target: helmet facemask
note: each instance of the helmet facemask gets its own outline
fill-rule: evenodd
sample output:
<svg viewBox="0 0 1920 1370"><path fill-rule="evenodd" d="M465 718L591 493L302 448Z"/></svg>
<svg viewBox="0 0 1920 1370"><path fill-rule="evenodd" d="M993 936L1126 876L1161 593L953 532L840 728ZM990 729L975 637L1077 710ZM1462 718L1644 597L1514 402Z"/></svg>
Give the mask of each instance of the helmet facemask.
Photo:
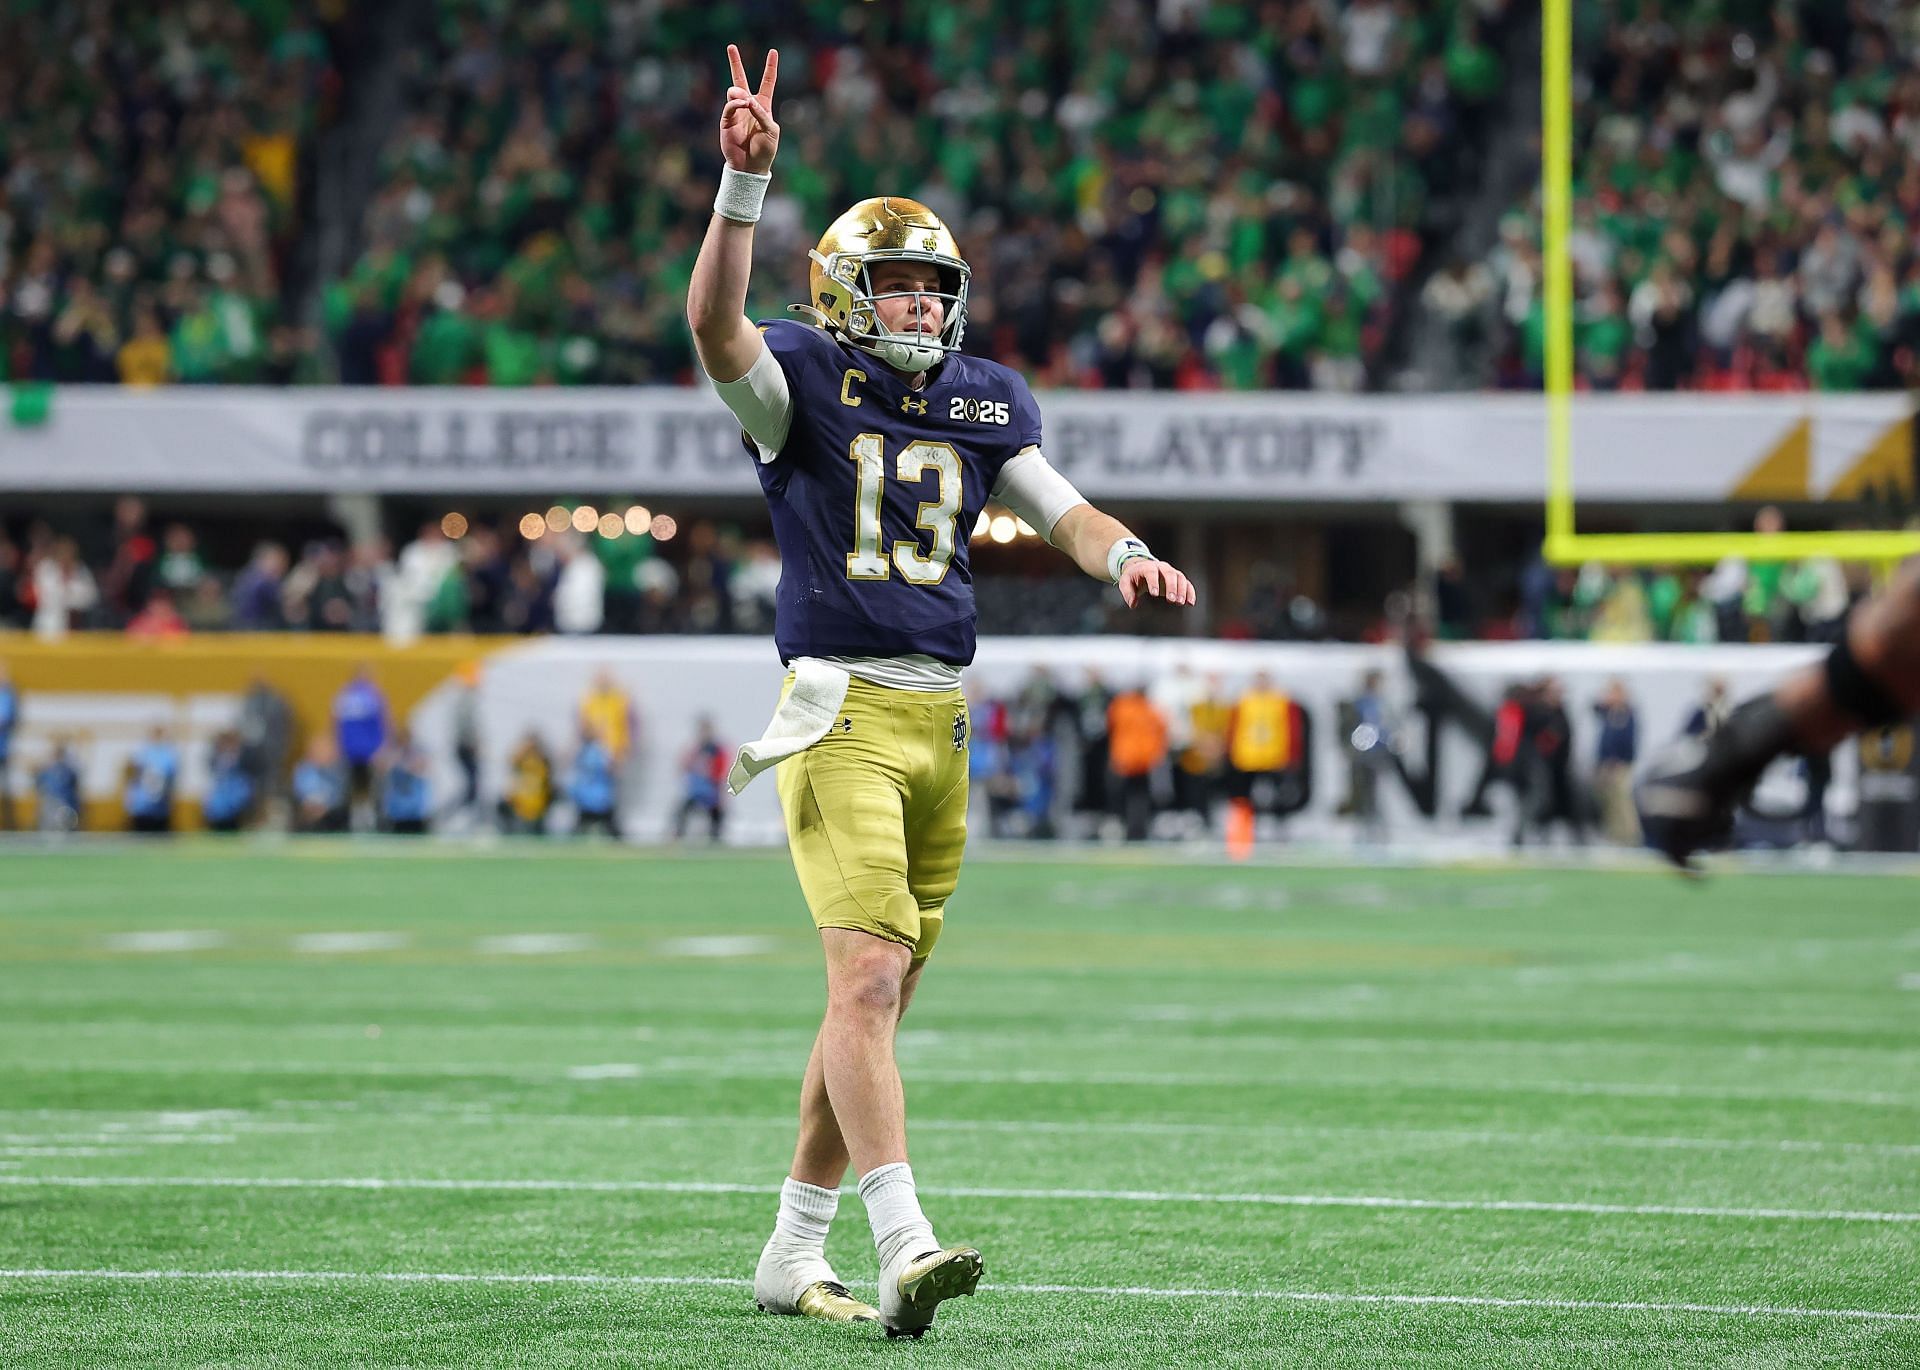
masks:
<svg viewBox="0 0 1920 1370"><path fill-rule="evenodd" d="M882 249L822 255L817 251L809 253L824 275L815 308L807 310L851 345L872 354L893 368L913 375L925 371L959 348L964 333L969 270L958 258L910 250ZM881 301L900 298L939 299L943 307L941 328L932 336L917 330L895 333L883 322L877 307ZM906 261L933 265L939 278L939 289L901 290L874 293L870 268L886 261Z"/></svg>

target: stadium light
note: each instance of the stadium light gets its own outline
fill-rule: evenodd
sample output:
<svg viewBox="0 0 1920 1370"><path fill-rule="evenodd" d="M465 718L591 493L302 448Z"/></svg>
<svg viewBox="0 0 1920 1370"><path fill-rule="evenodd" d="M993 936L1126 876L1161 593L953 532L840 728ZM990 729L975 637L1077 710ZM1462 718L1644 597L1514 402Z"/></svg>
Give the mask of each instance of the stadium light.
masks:
<svg viewBox="0 0 1920 1370"><path fill-rule="evenodd" d="M454 511L445 515L441 521L440 527L444 536L452 540L457 540L465 536L469 529L468 519L461 513Z"/></svg>
<svg viewBox="0 0 1920 1370"><path fill-rule="evenodd" d="M630 507L625 514L625 526L628 532L636 536L648 533L653 515L647 507L637 504Z"/></svg>
<svg viewBox="0 0 1920 1370"><path fill-rule="evenodd" d="M611 540L623 536L627 530L625 520L620 515L610 511L601 515L598 524L598 532L602 538Z"/></svg>
<svg viewBox="0 0 1920 1370"><path fill-rule="evenodd" d="M574 510L571 519L572 526L577 532L588 533L594 531L599 521L599 511L592 506L583 504Z"/></svg>
<svg viewBox="0 0 1920 1370"><path fill-rule="evenodd" d="M1017 535L1017 526L1013 517L1003 514L992 518L989 528L989 534L993 542L1000 544L1011 543Z"/></svg>
<svg viewBox="0 0 1920 1370"><path fill-rule="evenodd" d="M538 512L529 512L519 520L519 530L523 538L530 541L539 540L548 530L548 519Z"/></svg>
<svg viewBox="0 0 1920 1370"><path fill-rule="evenodd" d="M669 542L678 532L678 522L671 516L663 513L655 516L650 523L650 532L656 542Z"/></svg>
<svg viewBox="0 0 1920 1370"><path fill-rule="evenodd" d="M557 504L550 507L545 516L545 521L549 531L557 533L565 531L571 524L571 513L562 506Z"/></svg>

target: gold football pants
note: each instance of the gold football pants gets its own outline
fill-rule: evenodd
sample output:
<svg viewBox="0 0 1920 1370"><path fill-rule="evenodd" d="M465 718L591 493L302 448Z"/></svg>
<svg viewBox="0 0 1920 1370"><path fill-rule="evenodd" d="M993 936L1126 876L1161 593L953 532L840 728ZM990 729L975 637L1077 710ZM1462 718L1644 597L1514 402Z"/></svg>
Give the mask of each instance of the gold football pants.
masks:
<svg viewBox="0 0 1920 1370"><path fill-rule="evenodd" d="M915 963L926 960L940 934L945 904L957 882L966 837L969 719L961 690L932 694L890 688L853 678L837 720L823 739L777 766L777 786L797 875L816 927L857 930L910 947Z"/></svg>

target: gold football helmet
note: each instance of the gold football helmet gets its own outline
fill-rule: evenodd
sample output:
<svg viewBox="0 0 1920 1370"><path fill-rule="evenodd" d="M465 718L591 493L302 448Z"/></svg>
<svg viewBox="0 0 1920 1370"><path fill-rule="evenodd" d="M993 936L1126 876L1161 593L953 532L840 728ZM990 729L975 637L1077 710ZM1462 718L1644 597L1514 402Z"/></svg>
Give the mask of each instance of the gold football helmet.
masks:
<svg viewBox="0 0 1920 1370"><path fill-rule="evenodd" d="M947 226L923 203L900 197L876 197L859 202L833 222L811 253L810 303L791 307L853 346L869 352L901 371L922 372L959 347L964 330L970 270ZM885 326L874 307L879 299L925 294L943 301L943 324L937 336L895 334ZM933 291L873 293L869 271L875 263L889 260L923 261L936 267L940 289Z"/></svg>

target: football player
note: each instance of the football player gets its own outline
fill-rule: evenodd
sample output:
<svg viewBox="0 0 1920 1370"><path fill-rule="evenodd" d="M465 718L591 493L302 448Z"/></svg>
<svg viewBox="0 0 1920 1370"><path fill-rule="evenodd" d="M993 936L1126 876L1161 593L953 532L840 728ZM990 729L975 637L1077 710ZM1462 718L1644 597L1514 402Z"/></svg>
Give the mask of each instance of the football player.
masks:
<svg viewBox="0 0 1920 1370"><path fill-rule="evenodd" d="M1636 797L1648 843L1685 868L1696 851L1725 844L1732 834L1734 811L1751 793L1768 764L1784 754L1823 755L1849 735L1864 728L1892 725L1920 713L1920 559L1909 562L1890 586L1854 612L1841 639L1822 664L1794 674L1773 691L1743 703L1704 741L1683 738L1656 758Z"/></svg>
<svg viewBox="0 0 1920 1370"><path fill-rule="evenodd" d="M825 951L828 1005L802 1082L799 1138L774 1229L755 1274L755 1300L767 1310L834 1320L882 1320L889 1335L920 1336L944 1299L973 1292L983 1272L978 1250L939 1243L915 1193L893 1037L939 934L961 862L967 809L969 720L959 672L974 657L976 617L968 552L969 533L990 497L1025 519L1089 574L1114 583L1129 607L1147 596L1191 606L1194 587L1115 519L1092 508L1042 456L1040 414L1024 379L1007 367L961 354L970 270L947 226L922 204L895 196L863 200L834 222L811 254L810 297L794 319L756 325L744 315L754 233L780 136L773 112L778 53L769 52L758 88L751 88L737 47L728 47L732 82L721 119L722 181L689 289L688 314L700 362L741 424L767 499L782 559L775 641L790 674L766 736L742 748L728 781L734 791L774 764L793 862ZM880 1260L878 1309L852 1297L822 1251L849 1163L856 1172Z"/></svg>

